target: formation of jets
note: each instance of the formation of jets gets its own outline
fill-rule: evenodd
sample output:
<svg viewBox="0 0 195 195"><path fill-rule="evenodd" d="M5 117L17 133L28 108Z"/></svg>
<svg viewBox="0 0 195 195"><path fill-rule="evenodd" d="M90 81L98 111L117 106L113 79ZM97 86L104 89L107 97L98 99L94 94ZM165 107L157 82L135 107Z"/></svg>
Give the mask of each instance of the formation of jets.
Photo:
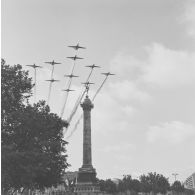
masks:
<svg viewBox="0 0 195 195"><path fill-rule="evenodd" d="M45 81L53 82L51 83L56 82L60 81L61 80L50 79Z"/></svg>
<svg viewBox="0 0 195 195"><path fill-rule="evenodd" d="M109 72L106 73L100 73L107 76L112 75L116 75Z"/></svg>
<svg viewBox="0 0 195 195"><path fill-rule="evenodd" d="M34 64L32 65L25 65L27 66L35 68L42 68L42 66L39 66Z"/></svg>
<svg viewBox="0 0 195 195"><path fill-rule="evenodd" d="M79 45L79 42L77 45L73 46L67 46L70 47L76 50L81 49L86 49L86 47L83 47Z"/></svg>
<svg viewBox="0 0 195 195"><path fill-rule="evenodd" d="M60 64L62 64L54 61L54 60L50 62L45 62L45 63L53 65Z"/></svg>
<svg viewBox="0 0 195 195"><path fill-rule="evenodd" d="M99 68L101 67L94 64L93 65L89 65L85 67L89 67L93 69L94 68Z"/></svg>
<svg viewBox="0 0 195 195"><path fill-rule="evenodd" d="M74 90L69 89L65 89L61 91L71 92L69 91L76 91Z"/></svg>
<svg viewBox="0 0 195 195"><path fill-rule="evenodd" d="M85 59L80 57L79 58L76 54L74 57L66 57L73 60L74 60L74 61L78 59Z"/></svg>
<svg viewBox="0 0 195 195"><path fill-rule="evenodd" d="M76 45L67 46L70 47L76 50L82 49L86 49L86 47L80 46L79 43ZM88 81L88 82L81 83L85 85L87 91L87 93L89 89L89 85L94 84L95 83L92 83ZM72 57L66 57L73 60L75 60L73 61L80 59L85 59L80 57L79 57L76 55ZM53 66L57 64L62 64L58 62L56 62L53 60L54 61L49 61L44 63L51 64ZM96 68L100 68L101 67L94 64L90 65L85 66L88 67L92 69ZM31 65L25 65L31 67L35 69L38 68L42 68L42 66L39 66L35 64ZM106 76L107 77L111 75L115 75L115 74L108 72L104 73L100 73ZM72 74L68 74L70 75L65 75L63 76L71 78L76 77L80 77ZM51 83L60 81L61 80L57 80L52 78L53 79L45 80L50 82L51 82ZM65 89L61 91L71 92L69 91L75 91L70 89L69 89Z"/></svg>
<svg viewBox="0 0 195 195"><path fill-rule="evenodd" d="M72 74L69 75L65 75L63 76L71 78L76 77L80 77Z"/></svg>

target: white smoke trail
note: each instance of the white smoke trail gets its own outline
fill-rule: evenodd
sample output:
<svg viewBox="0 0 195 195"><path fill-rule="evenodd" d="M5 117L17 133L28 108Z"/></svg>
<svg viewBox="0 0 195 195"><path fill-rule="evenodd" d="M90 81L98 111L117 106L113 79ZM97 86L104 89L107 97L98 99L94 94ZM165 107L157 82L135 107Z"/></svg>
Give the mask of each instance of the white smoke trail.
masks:
<svg viewBox="0 0 195 195"><path fill-rule="evenodd" d="M67 140L72 137L73 133L76 131L78 126L80 122L83 117L83 113L82 116L81 114L75 125L73 130L71 131L70 135L66 138Z"/></svg>
<svg viewBox="0 0 195 195"><path fill-rule="evenodd" d="M61 112L61 116L60 114L61 118L62 118L64 114L65 109L68 97L69 92L66 92L63 106ZM72 77L70 77L67 83L66 88L66 89L70 89L72 82ZM71 76L74 72L75 66L76 65L76 61L75 60L71 71Z"/></svg>
<svg viewBox="0 0 195 195"><path fill-rule="evenodd" d="M35 79L34 83L35 81L34 92L34 103L36 103L36 84L37 86L36 81L36 68L34 68L34 81Z"/></svg>
<svg viewBox="0 0 195 195"><path fill-rule="evenodd" d="M47 103L49 106L50 97L51 95L52 83L50 80L49 89L48 98ZM50 79L53 79L54 67L54 65L52 65L52 68L51 75Z"/></svg>
<svg viewBox="0 0 195 195"><path fill-rule="evenodd" d="M86 91L85 87L84 89L82 89L81 93L76 102L70 115L67 120L68 124L69 123L73 120L72 119L76 112L79 106L81 101L82 101L82 99L86 92ZM86 80L86 82L88 82L92 74L93 70L92 68Z"/></svg>
<svg viewBox="0 0 195 195"><path fill-rule="evenodd" d="M77 121L73 129L70 134L67 138L67 139L71 138L74 132L76 131L81 119L83 118L83 114L82 114ZM107 75L106 78L105 78L100 86L94 95L92 99L92 103L93 102L100 91L105 83L108 77Z"/></svg>

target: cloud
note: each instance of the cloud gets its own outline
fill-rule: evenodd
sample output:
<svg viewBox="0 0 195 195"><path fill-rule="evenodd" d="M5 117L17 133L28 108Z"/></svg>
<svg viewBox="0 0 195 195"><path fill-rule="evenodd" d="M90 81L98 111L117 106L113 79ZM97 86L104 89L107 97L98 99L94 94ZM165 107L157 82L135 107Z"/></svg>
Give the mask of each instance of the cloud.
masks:
<svg viewBox="0 0 195 195"><path fill-rule="evenodd" d="M148 52L147 64L144 68L144 73L141 77L142 81L148 84L153 84L151 85L158 86L168 88L178 87L188 85L192 85L195 81L195 52L190 53L183 51L178 51L169 49L158 43L155 43L151 46L146 48L147 54Z"/></svg>
<svg viewBox="0 0 195 195"><path fill-rule="evenodd" d="M190 124L186 124L182 122L178 121L171 121L173 122L169 122L163 123L157 126L150 126L148 131L147 134L147 138L148 142L152 143L161 141L175 144L179 144L184 142L189 139L194 137L195 139L195 128L194 126Z"/></svg>
<svg viewBox="0 0 195 195"><path fill-rule="evenodd" d="M126 53L118 52L118 54L111 60L110 64L110 68L113 72L117 74L117 77L122 80L122 79L127 78L129 79L127 80L136 80L142 73L142 68L140 67L144 66L145 63L141 60L133 56L125 54Z"/></svg>
<svg viewBox="0 0 195 195"><path fill-rule="evenodd" d="M101 150L107 153L114 152L121 153L121 151L126 152L127 152L131 151L135 149L135 146L133 144L129 143L121 143L117 145L110 145L106 146Z"/></svg>
<svg viewBox="0 0 195 195"><path fill-rule="evenodd" d="M129 128L129 120L132 116L134 114L135 110L131 104L131 101L128 101L128 105L121 103L117 98L112 95L112 93L102 92L97 97L97 98L94 103L95 104L94 111L92 111L93 117L93 124L94 128L98 127L98 129L100 129L95 132L100 132L106 134L113 132L120 131L120 132L127 131Z"/></svg>
<svg viewBox="0 0 195 195"><path fill-rule="evenodd" d="M131 56L124 55L120 53L112 60L110 65L110 69L116 72L117 76L123 83L122 87L128 90L124 93L128 93L132 89L136 90L135 96L142 97L149 97L149 93L145 90L149 87L158 87L170 89L171 88L184 87L187 85L193 85L195 82L195 52L179 51L170 49L159 43L154 43L144 48L144 51L146 55L145 59L138 58ZM118 87L120 87L120 83Z"/></svg>
<svg viewBox="0 0 195 195"><path fill-rule="evenodd" d="M150 95L143 90L139 89L139 87L135 82L127 80L123 80L115 83L110 83L109 87L109 91L114 98L115 98L119 101L123 103L125 102L129 103L130 101L134 101L141 102L148 101L150 99Z"/></svg>
<svg viewBox="0 0 195 195"><path fill-rule="evenodd" d="M185 12L183 18L183 23L184 21L187 25L187 33L194 38L195 38L195 0L188 0L185 7Z"/></svg>
<svg viewBox="0 0 195 195"><path fill-rule="evenodd" d="M116 74L116 77L110 77L94 101L94 108L92 111L92 128L93 158L97 170L102 170L102 167L109 172L108 175L116 175L116 168L118 173L126 173L135 171L130 167L142 167L142 170L147 170L151 168L151 170L158 169L160 158L144 164L142 162L144 153L154 159L153 153L151 155L151 147L156 153L161 148L158 144L162 143L163 147L162 152L167 154L167 159L171 158L173 150L166 153L164 144L172 144L180 148L179 144L183 142L184 146L188 147L188 140L194 139L195 133L195 129L193 125L173 120L176 118L188 117L190 121L192 112L188 108L182 109L186 101L192 108L194 104L189 97L193 91L195 80L195 53L170 49L159 43L154 43L144 48L145 54L145 59L120 53L114 57L110 64L110 70ZM82 143L78 135L82 136L82 121L79 125L78 130L72 138L75 142L71 144L72 153L78 153L78 145ZM88 96L92 97L95 92L92 87ZM161 123L158 125L153 125L162 120L172 122ZM146 139L150 144L143 145ZM71 131L74 126L73 122L69 130ZM75 164L72 165L76 167L77 157L75 157ZM148 127L148 122L152 125ZM109 167L112 163L112 168ZM78 109L82 112L81 108Z"/></svg>

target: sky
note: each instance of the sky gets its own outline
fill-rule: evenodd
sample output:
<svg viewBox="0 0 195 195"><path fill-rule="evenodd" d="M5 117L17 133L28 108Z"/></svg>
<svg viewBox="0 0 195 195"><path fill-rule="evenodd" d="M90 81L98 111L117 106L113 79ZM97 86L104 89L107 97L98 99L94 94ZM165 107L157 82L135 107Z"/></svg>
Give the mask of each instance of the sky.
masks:
<svg viewBox="0 0 195 195"><path fill-rule="evenodd" d="M99 73L110 71L116 75L109 78L96 98L92 112L92 160L97 172L97 178L121 178L125 174L130 174L135 178L149 172L157 172L167 176L172 183L174 179L172 173L178 173L177 179L182 181L195 171L195 157L194 153L195 143L195 36L195 0L146 0L85 0L81 1L77 0L2 0L1 11L2 21L1 39L2 43L1 54L8 64L21 64L25 70L29 70L30 76L34 75L33 70L24 65L36 63L44 68L37 70L37 100L42 99L48 100L49 83L44 80L50 79L51 66L43 62L53 60L63 63L55 66L54 78L61 81L52 85L51 98L49 103L52 112L60 114L65 96L61 90L66 88L67 80L64 75L69 74L74 62L66 57L75 55L75 51L67 46L79 43L88 49L78 50L77 55L85 59L76 62L74 74L81 77L73 79L71 88L77 90L69 95L63 118L67 120L82 89L81 82L85 81L90 71L85 65L98 64L102 69L95 69L90 80L96 84L90 87L89 95L91 99L105 77ZM65 139L72 134L68 140L69 143L67 147L68 161L72 166L68 170L75 171L82 166L82 119L75 130L75 124L83 111L80 106L65 134Z"/></svg>

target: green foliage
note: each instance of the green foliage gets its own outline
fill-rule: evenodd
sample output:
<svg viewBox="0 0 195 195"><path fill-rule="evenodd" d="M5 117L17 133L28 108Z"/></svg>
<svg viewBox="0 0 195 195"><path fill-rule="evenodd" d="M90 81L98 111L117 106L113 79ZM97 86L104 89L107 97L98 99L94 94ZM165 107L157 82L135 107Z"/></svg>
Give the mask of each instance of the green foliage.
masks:
<svg viewBox="0 0 195 195"><path fill-rule="evenodd" d="M135 192L135 193L140 192L140 184L139 180L135 179L132 179L131 175L125 175L121 181L119 182L118 189L120 192L124 192L128 190L128 191Z"/></svg>
<svg viewBox="0 0 195 195"><path fill-rule="evenodd" d="M194 195L194 190L188 189L184 189L184 194L187 195Z"/></svg>
<svg viewBox="0 0 195 195"><path fill-rule="evenodd" d="M66 178L65 181L64 185L67 190L67 191L72 192L74 192L74 188L76 187L76 177L74 178Z"/></svg>
<svg viewBox="0 0 195 195"><path fill-rule="evenodd" d="M169 190L170 186L168 180L168 178L165 178L163 175L155 173L148 173L148 175L142 175L140 178L141 185L143 193L144 192L153 192L155 194L159 193L163 193L163 194Z"/></svg>
<svg viewBox="0 0 195 195"><path fill-rule="evenodd" d="M11 189L29 188L31 189L35 188L40 189L54 185L55 185L61 181L61 177L65 169L68 165L66 159L67 159L65 145L68 143L63 140L63 127L67 127L67 123L60 118L55 114L51 113L49 108L43 100L32 106L28 102L28 100L31 95L32 84L27 71L23 71L21 65L10 66L5 64L5 60L2 60L1 78L2 84L1 88L2 106L1 117L2 137L2 186L3 190L7 191Z"/></svg>
<svg viewBox="0 0 195 195"><path fill-rule="evenodd" d="M171 189L172 191L179 192L184 192L184 187L181 183L180 181L176 181L172 184Z"/></svg>
<svg viewBox="0 0 195 195"><path fill-rule="evenodd" d="M108 180L99 180L98 182L100 186L100 190L108 193L113 193L117 192L117 187L115 183L110 179L106 179Z"/></svg>

